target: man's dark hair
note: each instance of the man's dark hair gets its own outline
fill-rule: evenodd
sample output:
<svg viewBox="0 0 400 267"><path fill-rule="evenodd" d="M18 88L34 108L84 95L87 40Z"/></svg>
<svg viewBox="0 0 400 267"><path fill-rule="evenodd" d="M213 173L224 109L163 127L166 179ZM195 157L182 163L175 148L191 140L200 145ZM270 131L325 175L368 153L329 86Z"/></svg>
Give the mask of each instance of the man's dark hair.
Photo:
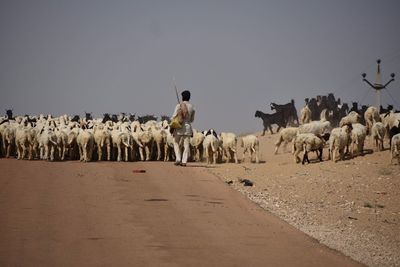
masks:
<svg viewBox="0 0 400 267"><path fill-rule="evenodd" d="M191 94L190 91L186 90L181 93L182 97L182 101L189 101L190 99Z"/></svg>

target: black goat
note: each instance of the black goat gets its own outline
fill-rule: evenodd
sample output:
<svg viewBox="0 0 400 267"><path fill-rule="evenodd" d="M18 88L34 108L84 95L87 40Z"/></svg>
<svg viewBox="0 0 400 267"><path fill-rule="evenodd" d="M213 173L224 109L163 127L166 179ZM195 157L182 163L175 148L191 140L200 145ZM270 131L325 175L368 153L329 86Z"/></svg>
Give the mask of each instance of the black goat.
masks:
<svg viewBox="0 0 400 267"><path fill-rule="evenodd" d="M157 121L158 118L156 116L152 115L146 115L144 116L138 116L138 121L141 123L146 123L148 121L153 120Z"/></svg>
<svg viewBox="0 0 400 267"><path fill-rule="evenodd" d="M102 123L104 123L108 121L111 121L111 117L110 117L109 113L105 113L104 112L103 117Z"/></svg>
<svg viewBox="0 0 400 267"><path fill-rule="evenodd" d="M280 104L272 103L270 104L271 110L275 110L277 114L278 113L282 113L282 115L284 119L285 126L287 126L289 122L290 123L294 122L296 119L297 124L299 124L299 122L296 109L295 107L294 100L291 100L291 102L282 105Z"/></svg>
<svg viewBox="0 0 400 267"><path fill-rule="evenodd" d="M166 121L170 122L170 117L166 115L161 115L161 121L167 120Z"/></svg>
<svg viewBox="0 0 400 267"><path fill-rule="evenodd" d="M14 120L13 113L13 109L6 109L6 116L8 120Z"/></svg>
<svg viewBox="0 0 400 267"><path fill-rule="evenodd" d="M71 122L78 122L79 124L80 120L80 116L78 115L74 115L72 119L71 118Z"/></svg>
<svg viewBox="0 0 400 267"><path fill-rule="evenodd" d="M397 126L394 126L390 128L388 133L389 137L389 140L390 146L391 148L392 137L395 135L400 133L400 119L397 124Z"/></svg>
<svg viewBox="0 0 400 267"><path fill-rule="evenodd" d="M112 114L111 118L112 122L116 123L120 120L118 120L118 116L116 114Z"/></svg>
<svg viewBox="0 0 400 267"><path fill-rule="evenodd" d="M93 120L92 113L85 112L85 117L86 121Z"/></svg>
<svg viewBox="0 0 400 267"><path fill-rule="evenodd" d="M286 125L283 114L282 112L278 113L278 112L271 114L267 114L257 110L255 114L255 117L258 117L262 119L263 121L263 127L264 125L263 134L261 135L265 135L265 132L268 128L270 131L272 135L273 133L273 131L271 125L274 124L278 125L277 133L282 127L284 128L287 126Z"/></svg>
<svg viewBox="0 0 400 267"><path fill-rule="evenodd" d="M389 111L393 110L393 105L388 105L387 108L382 108L384 107L380 106L380 110L379 113L381 114L391 112Z"/></svg>

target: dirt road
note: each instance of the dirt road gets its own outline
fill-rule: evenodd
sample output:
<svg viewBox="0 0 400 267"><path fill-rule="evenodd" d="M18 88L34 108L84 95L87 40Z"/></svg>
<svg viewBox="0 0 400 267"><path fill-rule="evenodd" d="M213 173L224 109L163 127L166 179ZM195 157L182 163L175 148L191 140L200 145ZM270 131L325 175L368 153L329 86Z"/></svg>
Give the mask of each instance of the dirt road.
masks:
<svg viewBox="0 0 400 267"><path fill-rule="evenodd" d="M335 251L331 250L263 210L207 171L203 166L176 167L169 163L116 163L100 162L84 164L77 162L18 161L13 159L0 159L0 266L359 266L359 264ZM146 169L147 173L133 173L132 169Z"/></svg>

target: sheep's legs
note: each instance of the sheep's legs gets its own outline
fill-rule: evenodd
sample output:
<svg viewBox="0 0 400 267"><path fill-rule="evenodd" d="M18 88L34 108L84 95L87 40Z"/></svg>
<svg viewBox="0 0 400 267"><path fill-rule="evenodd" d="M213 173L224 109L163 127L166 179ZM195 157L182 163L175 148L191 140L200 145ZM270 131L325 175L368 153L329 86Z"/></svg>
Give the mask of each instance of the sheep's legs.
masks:
<svg viewBox="0 0 400 267"><path fill-rule="evenodd" d="M146 146L145 148L146 156L146 161L150 161L150 151L151 151L149 147L150 146Z"/></svg>
<svg viewBox="0 0 400 267"><path fill-rule="evenodd" d="M322 162L323 161L322 157L323 153L323 149L321 147L319 150L319 156L318 156L320 161Z"/></svg>
<svg viewBox="0 0 400 267"><path fill-rule="evenodd" d="M121 160L121 148L119 144L117 148L118 152L117 150L118 155L117 153L118 157L117 155L117 161L120 162Z"/></svg>
<svg viewBox="0 0 400 267"><path fill-rule="evenodd" d="M52 145L50 149L50 161L54 161L55 146Z"/></svg>
<svg viewBox="0 0 400 267"><path fill-rule="evenodd" d="M98 161L101 161L102 159L102 149L100 145L97 146L98 154Z"/></svg>
<svg viewBox="0 0 400 267"><path fill-rule="evenodd" d="M129 157L128 156L128 151L129 153L128 148L129 147L125 147L125 161L127 162Z"/></svg>
<svg viewBox="0 0 400 267"><path fill-rule="evenodd" d="M157 161L159 161L160 160L162 155L161 154L161 147L159 143L156 144L157 148Z"/></svg>

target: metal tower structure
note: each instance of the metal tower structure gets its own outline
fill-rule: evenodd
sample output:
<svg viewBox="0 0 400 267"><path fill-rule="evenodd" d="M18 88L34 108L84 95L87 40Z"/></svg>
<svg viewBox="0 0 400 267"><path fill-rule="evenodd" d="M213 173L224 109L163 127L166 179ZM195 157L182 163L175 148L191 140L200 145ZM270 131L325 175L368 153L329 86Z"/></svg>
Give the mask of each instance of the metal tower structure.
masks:
<svg viewBox="0 0 400 267"><path fill-rule="evenodd" d="M379 109L381 105L381 90L386 88L390 83L394 81L395 74L393 73L390 74L391 78L386 84L382 85L381 70L380 66L381 60L379 59L375 62L377 62L377 67L376 80L374 84L373 84L366 79L366 73L363 73L362 75L364 83L365 82L376 91L377 99L377 108Z"/></svg>

